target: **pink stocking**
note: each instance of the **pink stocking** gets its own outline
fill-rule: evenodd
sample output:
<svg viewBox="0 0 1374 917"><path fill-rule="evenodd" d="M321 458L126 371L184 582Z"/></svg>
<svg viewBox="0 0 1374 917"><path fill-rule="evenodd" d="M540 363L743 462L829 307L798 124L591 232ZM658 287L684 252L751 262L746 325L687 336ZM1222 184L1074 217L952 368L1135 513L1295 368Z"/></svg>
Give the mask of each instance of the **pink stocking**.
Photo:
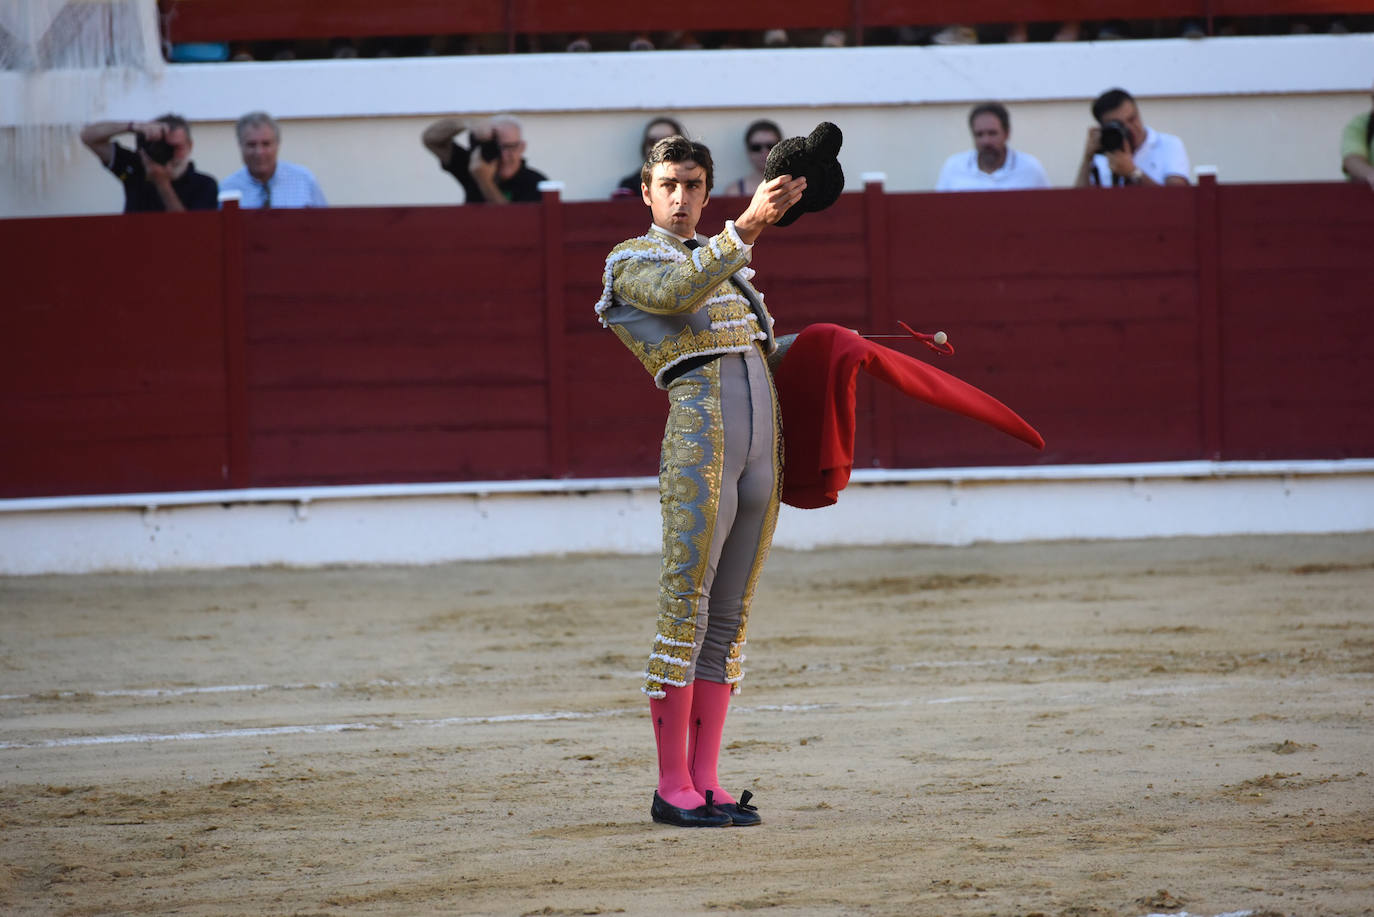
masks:
<svg viewBox="0 0 1374 917"><path fill-rule="evenodd" d="M704 795L707 790L713 791L715 803L733 803L736 799L721 788L717 774L724 725L733 686L699 679L694 682L695 689L691 711L691 727L688 750L688 764L692 783L698 793Z"/></svg>
<svg viewBox="0 0 1374 917"><path fill-rule="evenodd" d="M694 787L687 761L687 745L694 695L694 683L683 687L664 685L665 698L650 698L650 710L654 727L659 766L658 795L668 804L685 809L695 809L705 804L705 799Z"/></svg>

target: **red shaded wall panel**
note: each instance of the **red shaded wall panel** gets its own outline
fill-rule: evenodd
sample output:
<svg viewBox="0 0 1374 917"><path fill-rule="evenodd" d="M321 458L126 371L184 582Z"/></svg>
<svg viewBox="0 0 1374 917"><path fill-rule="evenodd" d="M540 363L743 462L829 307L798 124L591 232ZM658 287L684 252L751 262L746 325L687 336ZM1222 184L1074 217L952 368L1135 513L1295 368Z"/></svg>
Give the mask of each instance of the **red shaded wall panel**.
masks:
<svg viewBox="0 0 1374 917"><path fill-rule="evenodd" d="M1055 207L1046 207L1043 192L1000 192L995 195L918 194L889 196L889 227L894 294L919 295L920 283L927 278L1035 275L1063 277L1095 276L1107 273L1117 277L1148 272L1176 272L1195 268L1193 193L1186 188L1165 188L1134 196L1106 193L1099 189L1056 191Z"/></svg>
<svg viewBox="0 0 1374 917"><path fill-rule="evenodd" d="M538 231L541 207L411 208L381 210L244 212L249 450L257 485L547 476L547 413L541 248Z"/></svg>
<svg viewBox="0 0 1374 917"><path fill-rule="evenodd" d="M1202 15L1208 0L982 0L976 3L957 4L946 0L859 0L859 14L863 22L870 25L913 25L955 22L1026 22L1071 19L1145 19Z"/></svg>
<svg viewBox="0 0 1374 917"><path fill-rule="evenodd" d="M568 335L567 353L570 473L574 476L611 476L656 474L658 469L658 448L667 414L667 394L655 387L646 370L611 331L596 326L596 330Z"/></svg>
<svg viewBox="0 0 1374 917"><path fill-rule="evenodd" d="M1371 261L1369 201L1361 201L1350 193L1356 187L1346 183L1219 186L1219 204L1223 229L1221 258L1223 270L1234 276L1241 271L1283 272L1296 268L1362 272L1368 270Z"/></svg>
<svg viewBox="0 0 1374 917"><path fill-rule="evenodd" d="M388 482L429 482L439 480L484 480L547 477L547 440L544 428L521 430L493 429L474 431L417 431L297 432L254 436L253 461L263 469L258 475L270 486Z"/></svg>
<svg viewBox="0 0 1374 917"><path fill-rule="evenodd" d="M1302 454L1323 459L1374 455L1374 257L1370 247L1374 226L1368 202L1346 185L1275 185L1220 187L1222 295L1223 439L1229 457L1260 459Z"/></svg>
<svg viewBox="0 0 1374 917"><path fill-rule="evenodd" d="M182 435L128 440L93 440L73 442L28 441L3 459L3 497L33 497L63 495L213 490L224 486L225 444L222 432L211 436Z"/></svg>
<svg viewBox="0 0 1374 917"><path fill-rule="evenodd" d="M900 332L900 328L875 328L869 298L867 245L862 194L846 194L822 215L808 215L789 226L770 231L754 254L751 265L758 272L757 283L776 322L775 330L778 335L800 331L805 325L826 321L866 332ZM735 197L731 206L737 211L743 208L743 200Z"/></svg>
<svg viewBox="0 0 1374 917"><path fill-rule="evenodd" d="M1199 451L1196 254L1192 193L1186 189L1133 197L1097 191L1061 192L1054 208L1033 192L986 195L903 195L888 198L890 257L894 311L920 330L948 332L957 355L942 359L906 345L899 347L993 394L1028 419L1048 440L1045 454L1026 453L1015 441L993 438L970 421L884 395L880 401L896 413L896 463L916 467L974 463L1086 462L1175 459L1196 456Z"/></svg>
<svg viewBox="0 0 1374 917"><path fill-rule="evenodd" d="M564 225L562 256L564 260L564 284L563 301L564 331L573 333L599 327L594 309L602 293L605 258L613 246L619 242L643 234L650 226L648 210L638 198L600 202L591 202L569 205ZM712 211L708 209L704 222ZM715 208L714 200L709 207Z"/></svg>
<svg viewBox="0 0 1374 917"><path fill-rule="evenodd" d="M1369 0L1207 0L1213 16L1266 16L1335 13L1357 13L1374 11L1374 3Z"/></svg>
<svg viewBox="0 0 1374 917"><path fill-rule="evenodd" d="M544 384L502 385L500 399L490 398L490 383L438 383L408 382L398 385L360 385L342 394L335 388L301 388L280 390L258 400L255 413L256 429L263 434L295 430L314 431L343 430L464 430L509 427L542 427L546 419Z"/></svg>
<svg viewBox="0 0 1374 917"><path fill-rule="evenodd" d="M588 32L647 31L680 28L696 30L760 30L778 27L807 28L848 26L853 20L853 0L752 0L748 3L739 3L734 0L695 0L688 10L670 11L663 7L634 0L509 0L513 13L513 27L516 32Z"/></svg>
<svg viewBox="0 0 1374 917"><path fill-rule="evenodd" d="M549 203L522 207L292 211L0 221L0 245L16 256L1 317L0 494L7 496L272 485L654 474L667 398L594 313L605 255L616 242L645 231L648 215L637 202ZM769 233L755 255L760 284L784 334L813 321L833 321L871 333L892 333L897 319L949 333L958 353L941 359L913 342L886 341L999 397L1043 432L1049 447L1040 454L971 421L905 399L875 382L860 381L856 468L1194 459L1319 458L1374 455L1374 260L1366 255L1374 224L1366 189L1332 183L1122 192L1059 191L978 195L847 195L831 210ZM714 201L702 227L712 232L744 202ZM53 252L83 252L82 272L51 268ZM154 236L171 254L154 270L140 256Z"/></svg>
<svg viewBox="0 0 1374 917"><path fill-rule="evenodd" d="M360 37L368 36L495 33L505 31L507 24L505 3L486 0L310 0L161 0L165 34L176 42L250 39Z"/></svg>
<svg viewBox="0 0 1374 917"><path fill-rule="evenodd" d="M0 392L0 437L0 478L5 496L222 487L226 464L223 314L220 296L220 229L217 214L192 214L0 221L0 249L6 253L4 308L0 309ZM145 257L151 244L158 246L159 259ZM72 270L71 253L79 253L80 269Z"/></svg>
<svg viewBox="0 0 1374 917"><path fill-rule="evenodd" d="M540 275L530 257L537 250L541 208L528 206L513 207L353 208L306 210L243 211L247 267L246 292L249 296L325 294L341 297L371 297L376 290L387 291L386 304L417 293L443 293L469 301L474 290L483 295L540 290ZM308 253L313 271L299 271L303 254ZM435 264L451 258L449 265Z"/></svg>
<svg viewBox="0 0 1374 917"><path fill-rule="evenodd" d="M746 5L726 0L696 0L688 17L675 17L659 6L626 0L397 0L381 4L375 0L161 0L166 33L173 42L202 41L452 34L591 32L659 31L680 28L703 31L826 28L1089 19L1150 19L1182 17L1287 15L1374 12L1371 0L989 0L974 4L945 0L754 0Z"/></svg>

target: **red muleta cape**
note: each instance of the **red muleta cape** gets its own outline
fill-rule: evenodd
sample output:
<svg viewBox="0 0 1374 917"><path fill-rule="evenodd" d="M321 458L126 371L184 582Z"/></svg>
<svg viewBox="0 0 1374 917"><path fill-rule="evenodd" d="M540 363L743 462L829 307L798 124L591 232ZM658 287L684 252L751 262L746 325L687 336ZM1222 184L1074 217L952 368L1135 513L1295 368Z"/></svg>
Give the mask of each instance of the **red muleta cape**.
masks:
<svg viewBox="0 0 1374 917"><path fill-rule="evenodd" d="M979 389L921 361L872 342L839 325L821 323L807 326L799 333L774 372L783 423L785 447L783 502L799 508L817 508L837 503L838 492L846 486L852 471L857 371L861 368L913 398L982 421L1040 450L1045 446L1041 435L1003 403Z"/></svg>

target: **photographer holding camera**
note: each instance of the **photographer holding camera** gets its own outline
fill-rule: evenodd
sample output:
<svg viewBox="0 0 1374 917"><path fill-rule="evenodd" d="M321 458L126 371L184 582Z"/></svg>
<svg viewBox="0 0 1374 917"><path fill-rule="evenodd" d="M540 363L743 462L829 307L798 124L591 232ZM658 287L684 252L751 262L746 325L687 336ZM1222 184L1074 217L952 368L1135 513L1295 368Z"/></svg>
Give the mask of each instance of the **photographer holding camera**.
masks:
<svg viewBox="0 0 1374 917"><path fill-rule="evenodd" d="M123 184L125 196L124 213L199 210L214 210L218 208L218 185L215 177L196 171L191 159L192 141L189 123L179 115L165 114L150 122L99 122L87 125L81 132L81 140ZM122 133L134 133L137 139L136 150L132 150L112 140Z"/></svg>
<svg viewBox="0 0 1374 917"><path fill-rule="evenodd" d="M1086 148L1075 182L1076 187L1095 185L1106 187L1133 185L1189 185L1190 164L1184 145L1178 137L1156 131L1145 126L1134 98L1125 90L1117 88L1105 92L1092 103L1092 113L1097 125L1089 129Z"/></svg>
<svg viewBox="0 0 1374 917"><path fill-rule="evenodd" d="M482 124L470 126L455 118L442 119L429 125L422 134L423 145L438 158L441 168L453 175L464 188L467 203L485 203L538 202L542 198L537 185L547 177L527 166L523 157L525 146L520 123L511 116L500 116ZM456 139L466 129L471 136L471 147L463 147Z"/></svg>

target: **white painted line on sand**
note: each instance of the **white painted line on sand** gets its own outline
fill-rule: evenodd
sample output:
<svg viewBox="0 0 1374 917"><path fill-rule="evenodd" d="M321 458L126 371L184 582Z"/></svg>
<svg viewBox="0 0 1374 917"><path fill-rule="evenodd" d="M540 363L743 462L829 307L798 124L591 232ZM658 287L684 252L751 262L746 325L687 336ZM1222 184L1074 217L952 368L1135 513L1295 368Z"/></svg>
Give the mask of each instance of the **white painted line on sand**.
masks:
<svg viewBox="0 0 1374 917"><path fill-rule="evenodd" d="M259 693L269 691L334 690L340 689L359 690L382 688L442 687L460 684L460 679L429 679L413 681L378 679L354 684L337 682L192 686L140 689L128 688L80 691L39 692L23 694L0 694L0 701L15 700L69 699L85 697L172 697L202 694L237 693Z"/></svg>
<svg viewBox="0 0 1374 917"><path fill-rule="evenodd" d="M430 678L417 680L375 679L356 683L334 681L275 684L264 683L143 688L121 688L0 694L0 701L25 701L66 700L82 698L154 698L220 694L300 691L363 690L392 688L449 687L465 683L461 678ZM1095 653L1087 655L1071 655L1059 657L1033 656L1010 658L1001 657L978 660L938 660L895 663L887 667L889 671L936 668L1006 666L1011 664L1030 665L1091 661L1116 655ZM641 679L644 672L627 670L614 674L625 679Z"/></svg>
<svg viewBox="0 0 1374 917"><path fill-rule="evenodd" d="M636 708L585 712L559 711L540 713L463 716L428 719L393 720L383 719L371 722L300 724L266 727L248 727L209 731L194 731L171 733L139 733L98 736L86 735L28 741L0 742L0 751L31 749L209 740L334 733L392 729L457 727L517 723L601 719L640 714L642 709ZM923 701L907 700L888 702L839 704L830 703L742 706L736 708L736 714L761 713L803 713L860 709L885 709L911 706L916 703L935 704L974 702L981 700L1005 702L1006 697L962 697L928 699Z"/></svg>
<svg viewBox="0 0 1374 917"><path fill-rule="evenodd" d="M321 724L302 724L268 727L256 727L173 733L147 733L100 736L76 736L27 742L0 742L0 750L71 747L76 746L151 743L157 742L206 740L304 734L335 733L353 731L372 731L384 729L425 728L519 722L553 721L598 718L624 715L632 711L600 711L590 713L564 712L457 717L439 719Z"/></svg>

